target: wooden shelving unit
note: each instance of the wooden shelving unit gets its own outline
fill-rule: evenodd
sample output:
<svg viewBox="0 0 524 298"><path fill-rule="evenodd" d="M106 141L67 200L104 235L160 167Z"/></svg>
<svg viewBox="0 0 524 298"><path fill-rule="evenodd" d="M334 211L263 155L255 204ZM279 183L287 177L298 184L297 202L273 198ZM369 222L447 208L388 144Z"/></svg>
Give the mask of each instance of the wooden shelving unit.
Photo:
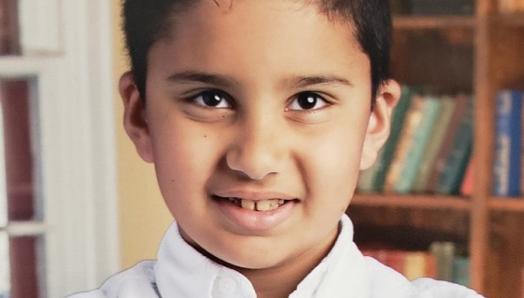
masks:
<svg viewBox="0 0 524 298"><path fill-rule="evenodd" d="M466 16L451 16L433 17L429 16L419 17L413 16L415 17L396 17L394 20L394 26L396 30L403 29L425 29L448 28L454 28L461 27L472 28L475 26L476 20L474 17Z"/></svg>
<svg viewBox="0 0 524 298"><path fill-rule="evenodd" d="M394 18L395 38L393 57L393 76L403 84L435 86L438 91L454 93L458 91L469 92L475 96L475 121L474 144L475 190L470 198L456 196L378 194L374 195L356 194L348 211L356 223L357 230L360 221L364 227L360 234L365 234L366 241L385 237L398 246L410 244L411 238L395 232L404 228L410 232L416 231L421 243L444 240L455 241L465 245L471 261L470 275L471 287L487 297L524 298L522 279L524 264L524 238L521 230L524 225L524 198L502 198L494 197L491 190L495 121L494 117L496 92L502 88L524 89L524 13L498 15L496 0L476 0L476 11L474 16L437 16L429 17L403 16ZM416 39L422 40L418 49ZM439 44L445 42L445 47Z"/></svg>
<svg viewBox="0 0 524 298"><path fill-rule="evenodd" d="M358 195L354 197L351 204L357 206L374 207L372 206L381 207L387 206L392 207L406 208L427 209L447 209L467 211L471 208L471 203L469 199L449 196L436 196L414 195L393 195Z"/></svg>

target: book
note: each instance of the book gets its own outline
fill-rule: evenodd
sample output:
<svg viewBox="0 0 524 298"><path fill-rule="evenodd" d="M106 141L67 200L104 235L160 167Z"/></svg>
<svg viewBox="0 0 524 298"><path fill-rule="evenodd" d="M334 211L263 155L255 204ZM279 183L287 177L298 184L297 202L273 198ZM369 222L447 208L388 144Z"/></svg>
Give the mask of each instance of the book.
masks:
<svg viewBox="0 0 524 298"><path fill-rule="evenodd" d="M438 120L435 125L430 137L430 141L426 151L425 151L421 161L413 188L413 192L425 192L427 188L429 178L439 150L442 146L447 129L450 123L451 117L455 108L455 100L449 96L445 96L440 99L442 105L442 109Z"/></svg>
<svg viewBox="0 0 524 298"><path fill-rule="evenodd" d="M473 158L470 158L469 164L468 164L464 178L461 186L460 193L465 196L472 196L474 191L474 165Z"/></svg>
<svg viewBox="0 0 524 298"><path fill-rule="evenodd" d="M469 99L467 108L452 144L451 150L445 161L441 175L438 180L436 188L437 193L449 195L452 194L458 194L471 153L473 144L473 110L472 106L473 100Z"/></svg>
<svg viewBox="0 0 524 298"><path fill-rule="evenodd" d="M412 104L406 116L402 131L399 137L397 147L388 172L384 186L384 192L394 192L395 188L394 187L400 177L402 170L407 158L410 148L411 142L422 119L422 113L426 102L421 95L414 95L412 98Z"/></svg>
<svg viewBox="0 0 524 298"><path fill-rule="evenodd" d="M437 270L436 278L440 280L449 281L453 281L453 262L455 255L455 244L451 242L435 242L430 245L431 254L435 257Z"/></svg>
<svg viewBox="0 0 524 298"><path fill-rule="evenodd" d="M391 268L405 276L407 279L412 280L423 277L436 278L436 262L434 256L427 251L409 251L394 249L390 249L384 248L380 249L374 248L376 249L363 249L362 253L366 256L374 258L381 263Z"/></svg>
<svg viewBox="0 0 524 298"><path fill-rule="evenodd" d="M20 53L19 34L18 11L18 1L14 0L0 0L0 55L11 55Z"/></svg>
<svg viewBox="0 0 524 298"><path fill-rule="evenodd" d="M426 97L423 99L425 102L422 112L422 118L419 125L413 135L413 138L411 139L407 156L399 177L394 186L395 192L404 194L412 191L414 186L420 164L430 142L431 133L440 115L442 108L442 102L434 97Z"/></svg>
<svg viewBox="0 0 524 298"><path fill-rule="evenodd" d="M453 261L453 266L452 281L455 283L468 287L470 286L470 276L469 272L470 266L470 262L469 258L465 257L456 256Z"/></svg>
<svg viewBox="0 0 524 298"><path fill-rule="evenodd" d="M493 189L494 195L508 197L520 195L520 188L521 162L520 158L521 152L521 138L522 122L521 116L522 104L522 93L514 90L502 90L497 93L496 102L496 114L495 147L493 171Z"/></svg>
<svg viewBox="0 0 524 298"><path fill-rule="evenodd" d="M454 98L455 102L455 109L454 109L448 126L444 135L443 141L438 151L434 162L431 168L426 187L427 192L437 193L437 191L439 180L445 168L447 160L452 151L455 138L467 108L468 102L470 101L468 96L464 95L459 95Z"/></svg>
<svg viewBox="0 0 524 298"><path fill-rule="evenodd" d="M393 112L392 118L390 135L383 148L380 157L377 161L377 168L373 183L373 189L377 192L381 192L383 191L386 178L388 172L395 152L398 145L398 141L404 127L404 122L406 115L412 104L412 89L406 86L402 86L402 95L396 107Z"/></svg>
<svg viewBox="0 0 524 298"><path fill-rule="evenodd" d="M373 185L374 180L378 169L379 167L379 162L378 162L382 157L380 156L384 153L382 149L377 156L377 160L370 168L360 172L359 177L358 184L357 188L359 192L364 193L370 193L374 192Z"/></svg>
<svg viewBox="0 0 524 298"><path fill-rule="evenodd" d="M426 262L427 264L426 253L422 252L410 252L406 254L404 268L403 272L405 277L409 280L414 280L423 277L427 277Z"/></svg>

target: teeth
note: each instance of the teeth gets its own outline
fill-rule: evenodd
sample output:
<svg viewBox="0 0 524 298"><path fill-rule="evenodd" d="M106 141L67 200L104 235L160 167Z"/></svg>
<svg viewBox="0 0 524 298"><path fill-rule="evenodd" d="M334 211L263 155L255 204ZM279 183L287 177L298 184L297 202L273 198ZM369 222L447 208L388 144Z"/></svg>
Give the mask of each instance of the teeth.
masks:
<svg viewBox="0 0 524 298"><path fill-rule="evenodd" d="M254 201L248 200L241 200L241 207L245 209L254 210L255 210L256 205Z"/></svg>
<svg viewBox="0 0 524 298"><path fill-rule="evenodd" d="M285 200L281 199L273 199L256 201L250 200L246 200L238 198L232 197L227 197L226 200L244 209L256 211L270 211L276 209L281 206L285 204Z"/></svg>
<svg viewBox="0 0 524 298"><path fill-rule="evenodd" d="M257 201L256 204L256 210L259 211L270 211L276 209L280 206L279 201L278 199L273 199L271 200L265 200Z"/></svg>

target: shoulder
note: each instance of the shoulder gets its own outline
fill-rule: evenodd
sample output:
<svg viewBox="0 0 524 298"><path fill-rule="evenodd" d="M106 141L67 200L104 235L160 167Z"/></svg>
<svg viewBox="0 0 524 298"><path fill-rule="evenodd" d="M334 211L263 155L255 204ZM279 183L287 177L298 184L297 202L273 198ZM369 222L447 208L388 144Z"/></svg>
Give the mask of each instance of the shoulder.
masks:
<svg viewBox="0 0 524 298"><path fill-rule="evenodd" d="M131 268L116 274L107 279L100 288L92 291L76 293L67 298L110 298L123 297L121 298L132 297L157 297L154 281L154 261L142 261Z"/></svg>
<svg viewBox="0 0 524 298"><path fill-rule="evenodd" d="M448 282L435 280L428 278L421 278L412 282L413 290L416 293L426 293L430 295L427 297L436 298L480 298L484 297L474 291L463 286Z"/></svg>
<svg viewBox="0 0 524 298"><path fill-rule="evenodd" d="M472 290L462 286L448 282L435 280L428 278L423 278L412 281L407 280L404 276L392 269L372 258L366 257L368 268L370 275L370 286L372 294L371 297L382 297L386 294L391 297L430 298L481 298L483 297Z"/></svg>

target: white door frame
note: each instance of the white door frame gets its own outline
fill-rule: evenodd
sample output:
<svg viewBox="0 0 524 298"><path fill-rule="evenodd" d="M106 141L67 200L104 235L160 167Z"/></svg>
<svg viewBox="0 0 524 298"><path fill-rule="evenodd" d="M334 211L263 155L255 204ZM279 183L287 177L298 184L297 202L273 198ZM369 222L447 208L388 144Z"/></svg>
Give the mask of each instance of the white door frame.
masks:
<svg viewBox="0 0 524 298"><path fill-rule="evenodd" d="M41 8L22 11L22 18L34 26L52 26L47 30L27 30L23 40L33 40L29 34L35 34L36 44L47 46L51 49L31 49L23 57L0 57L0 77L34 77L37 81L33 90L36 107L34 115L39 125L34 130L34 145L36 172L36 194L42 203L41 210L44 218L45 234L45 268L40 268L40 280L48 297L62 297L67 294L96 287L107 277L119 269L118 224L115 134L114 130L113 89L111 0L22 0L36 4L44 2L49 5ZM42 36L40 32L58 32L59 36L54 35ZM46 11L46 7L52 10L51 16L57 16L50 20L50 11Z"/></svg>

